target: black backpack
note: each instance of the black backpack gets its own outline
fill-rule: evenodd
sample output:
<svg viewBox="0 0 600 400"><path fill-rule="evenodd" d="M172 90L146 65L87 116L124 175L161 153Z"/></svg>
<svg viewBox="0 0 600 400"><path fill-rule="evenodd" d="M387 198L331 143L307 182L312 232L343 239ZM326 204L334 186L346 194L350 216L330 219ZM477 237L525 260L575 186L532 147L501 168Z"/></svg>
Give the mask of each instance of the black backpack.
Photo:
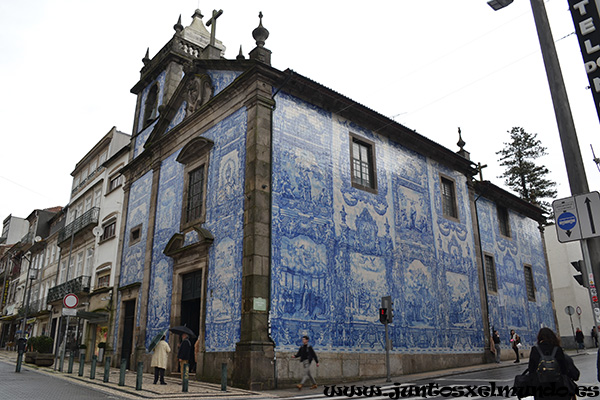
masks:
<svg viewBox="0 0 600 400"><path fill-rule="evenodd" d="M561 372L559 363L555 356L558 348L557 346L554 347L550 355L545 355L537 344L536 347L540 355L540 360L537 367L536 372L538 379L540 383L548 383L557 382L561 381Z"/></svg>

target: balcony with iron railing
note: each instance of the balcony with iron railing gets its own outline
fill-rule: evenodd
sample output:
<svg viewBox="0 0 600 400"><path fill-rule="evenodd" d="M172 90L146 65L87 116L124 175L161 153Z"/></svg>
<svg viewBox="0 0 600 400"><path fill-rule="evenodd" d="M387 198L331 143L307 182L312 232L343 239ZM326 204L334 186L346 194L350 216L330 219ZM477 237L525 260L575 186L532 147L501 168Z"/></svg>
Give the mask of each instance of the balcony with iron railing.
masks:
<svg viewBox="0 0 600 400"><path fill-rule="evenodd" d="M34 300L29 303L28 315L32 316L38 313L42 312L47 311L47 302L46 298L41 300Z"/></svg>
<svg viewBox="0 0 600 400"><path fill-rule="evenodd" d="M33 241L33 232L31 231L29 232L21 238L20 243L23 244L31 244Z"/></svg>
<svg viewBox="0 0 600 400"><path fill-rule="evenodd" d="M61 244L66 241L70 239L72 235L76 235L81 232L87 232L86 228L92 229L98 223L99 217L99 213L100 209L98 207L94 207L75 219L74 221L67 225L59 231L58 236L58 243Z"/></svg>
<svg viewBox="0 0 600 400"><path fill-rule="evenodd" d="M72 293L77 295L90 292L91 276L80 276L74 279L73 279L49 289L47 299L47 303L51 303L56 301L61 300L68 294Z"/></svg>

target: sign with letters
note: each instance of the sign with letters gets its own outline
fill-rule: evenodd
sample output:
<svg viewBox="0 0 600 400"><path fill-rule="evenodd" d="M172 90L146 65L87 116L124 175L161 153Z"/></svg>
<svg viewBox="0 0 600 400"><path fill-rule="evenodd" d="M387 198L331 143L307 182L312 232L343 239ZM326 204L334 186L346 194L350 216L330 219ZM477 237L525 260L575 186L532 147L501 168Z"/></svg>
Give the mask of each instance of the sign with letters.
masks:
<svg viewBox="0 0 600 400"><path fill-rule="evenodd" d="M594 101L597 113L600 119L600 17L596 0L569 0L568 2L579 43L583 59Z"/></svg>

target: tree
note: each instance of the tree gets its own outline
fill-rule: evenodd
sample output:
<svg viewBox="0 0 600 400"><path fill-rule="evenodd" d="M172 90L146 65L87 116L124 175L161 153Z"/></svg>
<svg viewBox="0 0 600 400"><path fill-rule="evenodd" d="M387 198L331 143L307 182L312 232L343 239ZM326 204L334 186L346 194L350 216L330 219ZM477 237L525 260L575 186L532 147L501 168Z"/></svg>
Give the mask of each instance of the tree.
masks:
<svg viewBox="0 0 600 400"><path fill-rule="evenodd" d="M556 188L556 183L546 178L549 173L548 167L536 165L535 160L547 154L546 149L537 138L537 134L526 132L522 127L514 127L508 132L512 141L504 143L505 148L495 153L499 155L500 165L506 168L504 172L499 178L504 178L507 186L518 193L521 198L531 203L539 206L549 214L551 213L550 203L542 199L548 199L555 198L557 193Z"/></svg>

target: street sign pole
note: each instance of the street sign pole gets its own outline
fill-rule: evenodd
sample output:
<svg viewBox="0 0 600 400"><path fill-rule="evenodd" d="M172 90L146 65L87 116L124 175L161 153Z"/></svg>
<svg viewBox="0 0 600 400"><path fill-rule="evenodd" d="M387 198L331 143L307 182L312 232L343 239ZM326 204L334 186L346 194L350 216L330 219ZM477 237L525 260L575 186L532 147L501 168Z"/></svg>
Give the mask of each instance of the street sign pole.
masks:
<svg viewBox="0 0 600 400"><path fill-rule="evenodd" d="M389 342L388 323L387 322L384 324L385 328L385 339L386 359L386 382L391 382L390 364L389 353L390 349Z"/></svg>
<svg viewBox="0 0 600 400"><path fill-rule="evenodd" d="M598 302L597 289L596 289L594 276L600 276L592 274L593 268L589 268L593 265L591 261L590 253L587 240L580 241L582 253L584 258L584 267L587 273L581 278L588 279L589 292L590 296L590 300L592 308L592 312L596 327L600 326L600 305ZM597 241L597 238L593 238L588 240L591 241Z"/></svg>

